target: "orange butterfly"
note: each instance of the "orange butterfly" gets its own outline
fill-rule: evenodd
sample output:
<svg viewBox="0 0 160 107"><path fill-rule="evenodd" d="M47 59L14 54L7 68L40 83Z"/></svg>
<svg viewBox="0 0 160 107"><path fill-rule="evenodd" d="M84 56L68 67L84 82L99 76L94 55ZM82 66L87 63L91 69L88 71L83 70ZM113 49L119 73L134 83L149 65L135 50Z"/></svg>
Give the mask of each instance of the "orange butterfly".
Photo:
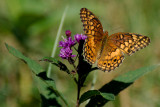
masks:
<svg viewBox="0 0 160 107"><path fill-rule="evenodd" d="M150 44L150 39L147 37L139 34L133 33L123 33L121 32L113 34L110 36L108 36L108 32L103 32L103 28L101 23L95 15L90 11L86 8L81 8L80 13L80 17L84 27L84 31L87 38L85 41L84 46L84 58L91 64L95 64L93 63L97 62L97 67L104 71L109 71L113 70L121 64L124 58L124 53L128 55L130 55L141 49L145 47Z"/></svg>

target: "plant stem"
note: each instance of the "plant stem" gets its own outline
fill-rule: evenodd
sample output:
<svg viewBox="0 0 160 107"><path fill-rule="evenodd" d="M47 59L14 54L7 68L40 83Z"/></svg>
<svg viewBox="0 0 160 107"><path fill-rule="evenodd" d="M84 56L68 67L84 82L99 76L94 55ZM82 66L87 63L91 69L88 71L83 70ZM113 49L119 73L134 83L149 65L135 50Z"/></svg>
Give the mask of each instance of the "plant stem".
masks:
<svg viewBox="0 0 160 107"><path fill-rule="evenodd" d="M74 68L77 74L77 68L75 64L74 65L75 62L76 61L71 58L69 58L68 61L71 65L73 65Z"/></svg>
<svg viewBox="0 0 160 107"><path fill-rule="evenodd" d="M77 89L78 87L77 96L77 103L76 107L79 107L79 100L81 87L80 81L80 77L78 75L78 80Z"/></svg>

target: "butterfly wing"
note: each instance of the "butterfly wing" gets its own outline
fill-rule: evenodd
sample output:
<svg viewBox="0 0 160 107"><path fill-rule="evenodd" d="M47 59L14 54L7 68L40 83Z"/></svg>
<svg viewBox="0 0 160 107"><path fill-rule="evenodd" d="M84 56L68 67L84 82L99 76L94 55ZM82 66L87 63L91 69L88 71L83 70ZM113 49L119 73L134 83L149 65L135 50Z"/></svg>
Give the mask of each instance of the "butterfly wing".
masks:
<svg viewBox="0 0 160 107"><path fill-rule="evenodd" d="M105 71L109 71L113 70L121 64L124 58L123 52L127 54L128 55L130 55L141 49L145 47L150 44L150 39L146 36L141 35L133 33L116 33L112 35L107 38L107 43L105 43L103 50L102 50L100 58L99 58L97 66L102 70Z"/></svg>
<svg viewBox="0 0 160 107"><path fill-rule="evenodd" d="M124 58L123 52L118 48L117 47L116 45L112 44L112 41L107 41L107 42L104 46L103 50L99 59L98 60L97 67L101 69L103 71L108 71L108 72L115 69L117 67L121 64Z"/></svg>
<svg viewBox="0 0 160 107"><path fill-rule="evenodd" d="M129 33L114 33L116 34L111 34L113 35L109 36L108 41L112 41L113 45L114 44L125 53L128 55L130 55L143 48L147 46L148 44L149 46L150 40L147 36L139 35L141 34Z"/></svg>
<svg viewBox="0 0 160 107"><path fill-rule="evenodd" d="M103 28L99 20L98 19L92 12L85 8L82 8L80 11L80 17L83 24L85 34L87 37L86 41L85 39L84 48L84 58L91 64L95 63L97 58L97 56L101 48L103 36Z"/></svg>

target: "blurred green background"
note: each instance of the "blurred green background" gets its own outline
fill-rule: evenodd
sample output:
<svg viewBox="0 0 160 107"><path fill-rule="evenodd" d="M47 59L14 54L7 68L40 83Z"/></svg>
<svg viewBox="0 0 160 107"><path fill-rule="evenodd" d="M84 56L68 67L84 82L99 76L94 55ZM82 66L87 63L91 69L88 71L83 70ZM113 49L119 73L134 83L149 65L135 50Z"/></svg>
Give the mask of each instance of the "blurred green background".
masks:
<svg viewBox="0 0 160 107"><path fill-rule="evenodd" d="M45 56L50 56L60 23L65 8L68 4L68 9L62 30L61 35L65 36L65 30L71 30L72 36L77 33L83 33L83 29L79 14L82 7L85 7L92 11L100 20L105 30L108 30L109 34L120 32L127 32L143 34L151 38L151 43L149 46L129 57L127 56L120 67L109 73L105 72L99 71L97 75L97 79L95 89L98 89L115 77L125 72L137 69L141 67L160 63L160 0L78 0L15 0L0 0L0 70L0 106L3 107L30 107L28 106L36 107L40 105L40 97L38 91L32 78L32 74L26 64L9 54L5 47L4 43L7 43L19 50L27 56L37 61ZM160 73L158 69L147 74L138 80L131 86L119 94L114 101L107 103L106 106L113 107L160 107ZM76 85L71 77L65 73L60 71L57 67L53 66L51 77L55 80L57 88L65 97L73 107L76 105ZM90 89L94 71L87 77L86 86L82 89L82 93ZM56 58L68 64L66 61L58 57L59 51L58 47L56 54ZM40 63L47 71L48 63L40 62Z"/></svg>

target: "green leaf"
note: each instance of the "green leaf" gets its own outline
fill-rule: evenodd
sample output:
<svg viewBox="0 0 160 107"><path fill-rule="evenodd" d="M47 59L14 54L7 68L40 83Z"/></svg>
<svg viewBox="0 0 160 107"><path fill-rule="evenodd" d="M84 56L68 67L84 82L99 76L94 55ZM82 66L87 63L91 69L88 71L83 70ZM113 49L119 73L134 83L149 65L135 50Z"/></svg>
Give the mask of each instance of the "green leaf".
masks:
<svg viewBox="0 0 160 107"><path fill-rule="evenodd" d="M66 104L67 107L68 105L66 101L63 97L58 91L56 88L55 83L52 79L47 77L46 74L46 73L43 69L39 64L23 55L23 54L14 48L10 46L7 44L5 44L9 52L15 56L22 60L27 64L28 64L29 67L35 75L33 75L33 77L36 82L36 84L39 90L41 96L42 102L42 107L52 106L56 106L60 107L60 105L57 100L58 97L60 97L62 101Z"/></svg>
<svg viewBox="0 0 160 107"><path fill-rule="evenodd" d="M90 90L86 92L80 97L79 104L80 102L80 104L89 99L92 97L97 96L95 95L100 95L100 92L97 90Z"/></svg>
<svg viewBox="0 0 160 107"><path fill-rule="evenodd" d="M28 64L29 68L33 71L33 73L37 74L44 71L42 67L34 61L32 60L31 60L25 56L20 52L14 48L10 46L7 44L5 44L9 52L13 55L19 58L24 61L24 62Z"/></svg>
<svg viewBox="0 0 160 107"><path fill-rule="evenodd" d="M115 100L115 96L113 94L109 93L100 93L102 97L106 99L112 101L110 100Z"/></svg>
<svg viewBox="0 0 160 107"><path fill-rule="evenodd" d="M98 90L102 93L110 93L116 96L118 94L123 90L130 86L132 84L133 84L134 81L138 79L145 74L149 72L154 70L155 69L160 65L158 64L156 65L149 66L147 67L143 67L134 71L130 71L119 76L110 82L106 84ZM92 98L91 99L87 105L85 106L88 107L92 107L90 106L95 107L103 106L110 100L107 100L102 96L97 95L96 97Z"/></svg>
<svg viewBox="0 0 160 107"><path fill-rule="evenodd" d="M107 100L114 100L114 95L109 93L101 93L100 91L96 90L90 90L86 92L81 96L81 97L79 101L80 104L89 99L94 97L98 95L100 95Z"/></svg>
<svg viewBox="0 0 160 107"><path fill-rule="evenodd" d="M54 58L50 57L45 57L43 58L39 61L44 61L49 62L56 66L60 68L60 70L61 70L69 74L70 74L70 72L66 65L60 61Z"/></svg>
<svg viewBox="0 0 160 107"><path fill-rule="evenodd" d="M159 66L158 64L156 65L149 66L147 67L143 67L134 71L131 71L119 76L120 77L118 77L113 80L120 81L125 83L129 83L133 82L148 72L152 71Z"/></svg>

